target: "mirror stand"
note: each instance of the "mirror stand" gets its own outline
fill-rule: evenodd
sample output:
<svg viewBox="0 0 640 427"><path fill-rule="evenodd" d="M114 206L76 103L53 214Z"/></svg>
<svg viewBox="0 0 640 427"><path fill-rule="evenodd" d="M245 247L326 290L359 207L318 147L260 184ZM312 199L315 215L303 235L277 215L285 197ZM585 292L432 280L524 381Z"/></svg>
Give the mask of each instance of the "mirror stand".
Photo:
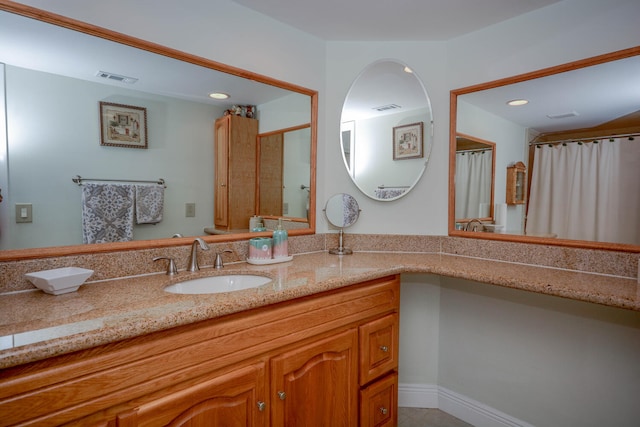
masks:
<svg viewBox="0 0 640 427"><path fill-rule="evenodd" d="M342 227L339 232L339 245L337 248L333 248L329 250L330 255L331 254L338 255L349 255L353 253L354 252L350 249L344 247L343 242L344 238L343 240L344 233Z"/></svg>
<svg viewBox="0 0 640 427"><path fill-rule="evenodd" d="M354 197L348 194L341 193L333 196L326 203L324 211L329 222L335 227L339 228L339 244L337 248L333 248L329 250L329 254L340 255L349 255L353 253L352 250L344 247L344 228L353 225L358 219L360 211L358 204Z"/></svg>

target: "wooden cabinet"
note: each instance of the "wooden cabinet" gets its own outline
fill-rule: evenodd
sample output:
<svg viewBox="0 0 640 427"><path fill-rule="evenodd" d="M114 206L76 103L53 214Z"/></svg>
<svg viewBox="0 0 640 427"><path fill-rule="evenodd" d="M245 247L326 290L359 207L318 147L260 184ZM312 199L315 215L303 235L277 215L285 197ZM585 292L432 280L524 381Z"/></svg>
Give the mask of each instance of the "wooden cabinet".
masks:
<svg viewBox="0 0 640 427"><path fill-rule="evenodd" d="M314 426L351 427L357 425L358 415L358 394L357 330L353 329L284 353L271 360L271 395L274 399L272 406L272 426L292 427L303 426Z"/></svg>
<svg viewBox="0 0 640 427"><path fill-rule="evenodd" d="M158 426L297 426L394 426L397 418L397 315L399 307L399 276L391 276L323 293L176 328L0 371L0 425L49 426L153 427Z"/></svg>
<svg viewBox="0 0 640 427"><path fill-rule="evenodd" d="M200 380L192 385L179 387L175 390L171 389L163 395L141 405L134 410L117 415L117 427L188 426L210 426L263 427L268 426L268 418L266 409L265 374L265 363L257 363L231 372L214 376L210 379Z"/></svg>
<svg viewBox="0 0 640 427"><path fill-rule="evenodd" d="M226 230L249 229L249 218L255 214L256 196L256 173L258 124L257 120L234 115L226 115L216 120L214 125L215 145L214 153L215 157L214 188L214 224L217 229Z"/></svg>
<svg viewBox="0 0 640 427"><path fill-rule="evenodd" d="M397 425L398 374L394 370L392 373L381 379L362 389L361 393L360 422L360 426L383 427L391 427Z"/></svg>
<svg viewBox="0 0 640 427"><path fill-rule="evenodd" d="M362 324L359 328L359 365L361 392L360 427L388 427L397 425L397 406L398 380L397 373L399 353L399 316L397 312Z"/></svg>
<svg viewBox="0 0 640 427"><path fill-rule="evenodd" d="M526 167L523 162L518 162L507 167L506 178L506 204L511 205L524 204L526 200Z"/></svg>

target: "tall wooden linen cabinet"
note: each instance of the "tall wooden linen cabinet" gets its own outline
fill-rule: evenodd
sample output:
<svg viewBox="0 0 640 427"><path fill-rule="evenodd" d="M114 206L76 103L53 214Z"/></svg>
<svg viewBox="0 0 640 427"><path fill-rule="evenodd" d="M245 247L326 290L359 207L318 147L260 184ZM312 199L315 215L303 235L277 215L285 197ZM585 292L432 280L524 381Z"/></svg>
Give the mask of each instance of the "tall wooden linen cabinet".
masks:
<svg viewBox="0 0 640 427"><path fill-rule="evenodd" d="M249 218L255 214L256 155L257 150L258 120L234 115L226 115L216 120L214 129L215 141L214 212L214 224L216 229L225 230L247 230L249 226Z"/></svg>

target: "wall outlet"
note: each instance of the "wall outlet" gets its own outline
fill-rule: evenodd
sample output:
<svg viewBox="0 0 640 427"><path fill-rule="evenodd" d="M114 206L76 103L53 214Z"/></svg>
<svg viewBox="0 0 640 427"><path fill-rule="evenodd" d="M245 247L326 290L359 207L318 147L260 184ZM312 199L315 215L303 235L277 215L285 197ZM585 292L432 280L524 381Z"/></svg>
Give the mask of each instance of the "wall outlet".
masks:
<svg viewBox="0 0 640 427"><path fill-rule="evenodd" d="M22 203L18 203L15 205L16 223L32 223L32 204Z"/></svg>
<svg viewBox="0 0 640 427"><path fill-rule="evenodd" d="M185 216L188 217L195 217L196 208L196 204L194 203L186 203L185 206Z"/></svg>

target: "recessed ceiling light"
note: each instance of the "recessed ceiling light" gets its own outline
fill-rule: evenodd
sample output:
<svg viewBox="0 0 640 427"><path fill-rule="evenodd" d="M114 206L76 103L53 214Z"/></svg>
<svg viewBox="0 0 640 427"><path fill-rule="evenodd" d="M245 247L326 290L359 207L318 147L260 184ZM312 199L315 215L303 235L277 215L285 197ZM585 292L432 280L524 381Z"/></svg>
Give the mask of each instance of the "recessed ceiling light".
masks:
<svg viewBox="0 0 640 427"><path fill-rule="evenodd" d="M219 92L214 92L209 94L209 97L215 99L223 100L224 99L228 99L229 97L229 95L225 93Z"/></svg>
<svg viewBox="0 0 640 427"><path fill-rule="evenodd" d="M508 101L507 104L511 106L520 106L528 104L529 101L525 99L513 99L515 100Z"/></svg>

